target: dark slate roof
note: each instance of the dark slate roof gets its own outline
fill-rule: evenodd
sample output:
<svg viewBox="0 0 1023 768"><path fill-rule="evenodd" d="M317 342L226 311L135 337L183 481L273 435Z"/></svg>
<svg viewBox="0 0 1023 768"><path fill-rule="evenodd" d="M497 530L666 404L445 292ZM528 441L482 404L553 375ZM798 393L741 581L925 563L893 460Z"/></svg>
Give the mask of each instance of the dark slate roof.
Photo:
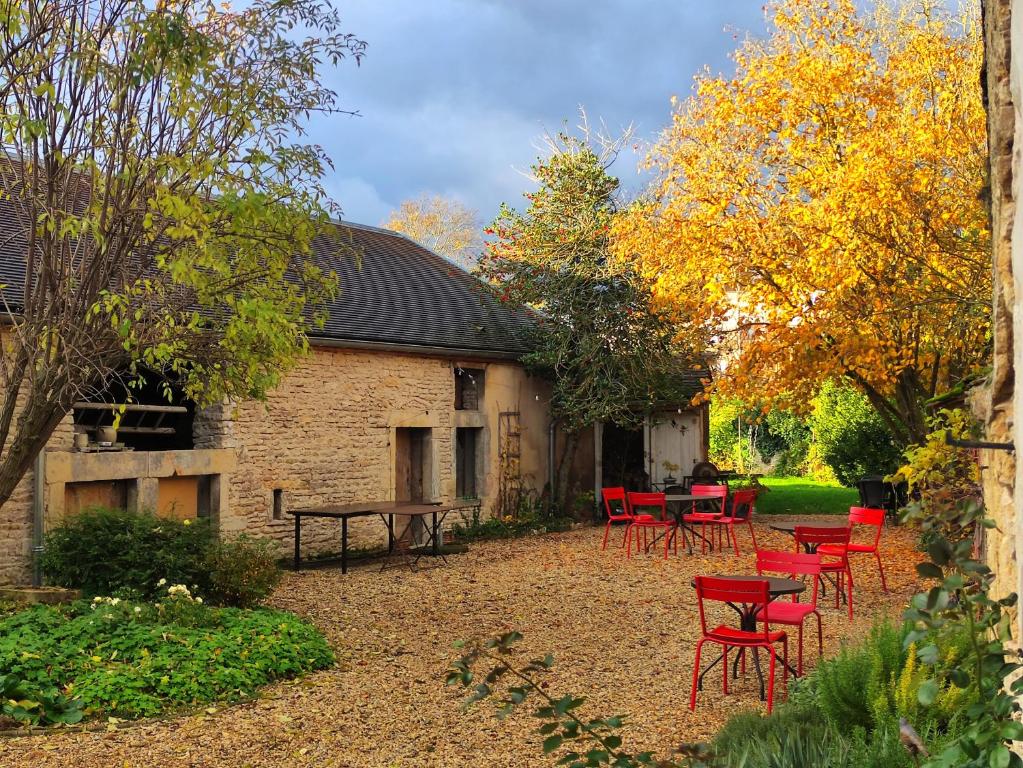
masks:
<svg viewBox="0 0 1023 768"><path fill-rule="evenodd" d="M525 337L531 321L527 313L502 304L488 287L462 269L403 235L387 230L340 221L336 226L340 238L321 237L314 244L314 252L321 263L330 264L339 275L340 292L329 308L329 317L324 328L310 334L315 338L384 344L407 345L517 356L529 350Z"/></svg>
<svg viewBox="0 0 1023 768"><path fill-rule="evenodd" d="M369 346L396 345L415 347L434 352L517 358L529 349L525 336L531 321L527 312L503 305L489 288L459 267L408 238L392 231L345 222L335 223L337 237L322 236L313 243L314 256L320 264L337 272L341 291L328 309L330 315L323 329L313 329L310 334L313 344L361 343ZM3 225L12 218L0 215L0 285L9 302L24 294L24 238Z"/></svg>

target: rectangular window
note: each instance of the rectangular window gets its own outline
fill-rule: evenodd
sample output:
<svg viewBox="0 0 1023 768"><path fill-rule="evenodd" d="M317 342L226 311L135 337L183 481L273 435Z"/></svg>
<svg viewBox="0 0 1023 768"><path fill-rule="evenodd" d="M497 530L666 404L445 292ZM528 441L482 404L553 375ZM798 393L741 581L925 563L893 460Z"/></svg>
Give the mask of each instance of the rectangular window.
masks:
<svg viewBox="0 0 1023 768"><path fill-rule="evenodd" d="M478 498L480 489L479 476L481 472L480 452L482 445L482 428L457 428L456 433L456 497L461 498Z"/></svg>
<svg viewBox="0 0 1023 768"><path fill-rule="evenodd" d="M479 410L483 397L484 373L483 369L472 369L455 367L455 410Z"/></svg>
<svg viewBox="0 0 1023 768"><path fill-rule="evenodd" d="M277 520L283 519L284 513L284 506L283 489L278 488L273 490L272 519Z"/></svg>

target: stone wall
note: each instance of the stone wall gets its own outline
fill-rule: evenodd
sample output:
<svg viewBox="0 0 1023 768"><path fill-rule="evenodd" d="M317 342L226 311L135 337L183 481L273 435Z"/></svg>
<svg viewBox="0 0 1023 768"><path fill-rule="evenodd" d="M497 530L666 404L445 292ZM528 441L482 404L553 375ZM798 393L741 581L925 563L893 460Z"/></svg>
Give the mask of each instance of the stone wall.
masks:
<svg viewBox="0 0 1023 768"><path fill-rule="evenodd" d="M984 84L988 115L994 290L992 313L994 330L993 368L986 387L972 396L974 409L985 423L987 441L1013 443L1023 449L1023 424L1013 418L1016 410L1023 410L1023 388L1015 388L1015 371L1023 368L1023 344L1015 345L1015 339L1023 339L1023 311L1016 275L1023 275L1023 233L1015 216L1016 200L1023 186L1023 170L1020 166L1019 148L1023 146L1018 134L1023 125L1019 115L1023 69L1023 4L1018 0L983 0L986 65ZM1023 462L1016 462L1014 452L991 450L981 452L985 504L999 527L987 533L985 547L987 560L998 575L995 588L999 596L1013 592L1023 594L1019 559L1023 536L1023 499L1015 494L1015 488L1023 478ZM1023 632L1023 624L1017 611L1017 639Z"/></svg>
<svg viewBox="0 0 1023 768"><path fill-rule="evenodd" d="M482 428L483 473L481 495L486 510L494 507L499 483L498 424L501 412L519 412L521 433L520 472L526 485L538 488L546 481L546 385L527 376L518 364L463 360L318 347L292 371L265 403L250 402L208 410L196 419L197 447L236 448L238 468L227 481L227 498L220 523L222 530L251 532L271 536L290 547L294 521L286 513L274 518L274 491L281 491L284 509L395 498L396 429L414 427L430 429L428 473L424 486L427 499L442 501L455 498L455 429L460 426ZM456 366L485 369L484 398L478 411L454 410ZM339 523L313 519L303 523L303 552L339 550ZM378 518L359 518L350 527L351 547L373 547L385 540L385 529Z"/></svg>

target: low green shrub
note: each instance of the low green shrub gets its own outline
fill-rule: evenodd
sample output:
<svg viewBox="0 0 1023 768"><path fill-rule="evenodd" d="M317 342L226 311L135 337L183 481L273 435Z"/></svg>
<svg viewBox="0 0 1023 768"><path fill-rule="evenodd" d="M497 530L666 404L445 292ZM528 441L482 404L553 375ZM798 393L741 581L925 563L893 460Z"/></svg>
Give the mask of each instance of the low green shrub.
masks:
<svg viewBox="0 0 1023 768"><path fill-rule="evenodd" d="M104 595L119 594L146 599L156 596L160 578L175 583L206 586L206 554L216 539L216 532L204 521L178 521L156 517L150 513L134 513L119 509L93 508L67 519L46 536L41 562L43 572L52 583L82 590L85 595Z"/></svg>
<svg viewBox="0 0 1023 768"><path fill-rule="evenodd" d="M277 562L278 554L275 545L267 540L241 535L234 538L215 542L205 555L209 581L208 598L216 604L239 607L251 607L265 600L281 580L282 572Z"/></svg>
<svg viewBox="0 0 1023 768"><path fill-rule="evenodd" d="M334 657L324 637L310 624L289 613L263 609L210 608L181 584L163 590L162 597L157 603L139 604L114 598L79 601L66 606L36 606L0 619L0 676L43 691L53 691L76 701L88 717L110 716L133 718L155 715L165 711L217 701L235 701L252 695L261 685L332 665Z"/></svg>
<svg viewBox="0 0 1023 768"><path fill-rule="evenodd" d="M191 585L196 592L215 604L236 607L250 607L264 600L279 582L282 576L274 546L270 541L243 535L219 541L215 530L204 520L177 521L158 517L149 512L135 513L119 509L93 508L68 519L48 534L41 561L43 570L50 581L63 586L81 589L86 596L112 595L135 600L148 600L160 595L162 583Z"/></svg>
<svg viewBox="0 0 1023 768"><path fill-rule="evenodd" d="M895 677L905 664L906 656L902 646L903 631L890 622L882 621L873 627L867 640L860 645L843 647L836 657L820 662L806 683L807 687L812 687L817 705L831 724L842 728L861 727L869 732L875 725L875 709L881 705L877 701L890 695L890 687Z"/></svg>
<svg viewBox="0 0 1023 768"><path fill-rule="evenodd" d="M0 715L16 722L31 725L72 724L79 722L83 716L81 699L67 695L51 685L36 685L12 675L0 675Z"/></svg>
<svg viewBox="0 0 1023 768"><path fill-rule="evenodd" d="M525 535L568 530L574 522L573 518L563 515L557 505L535 491L521 492L513 507L513 513L505 515L482 518L479 507L474 509L471 520L454 523L451 527L451 534L464 541L507 538L511 538ZM584 504L592 502L592 493L588 499Z"/></svg>

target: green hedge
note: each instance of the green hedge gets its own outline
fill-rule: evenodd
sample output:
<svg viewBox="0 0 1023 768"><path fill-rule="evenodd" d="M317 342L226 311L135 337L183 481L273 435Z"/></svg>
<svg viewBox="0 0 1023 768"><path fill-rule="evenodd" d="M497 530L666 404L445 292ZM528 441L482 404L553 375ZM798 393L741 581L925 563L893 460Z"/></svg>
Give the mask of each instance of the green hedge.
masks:
<svg viewBox="0 0 1023 768"><path fill-rule="evenodd" d="M41 560L42 569L52 583L82 590L85 595L115 596L148 599L160 596L162 583L190 585L200 595L217 604L250 608L267 597L281 578L274 546L269 541L243 536L219 540L215 530L204 520L176 520L161 518L148 512L134 513L119 509L93 508L69 518L47 535Z"/></svg>

